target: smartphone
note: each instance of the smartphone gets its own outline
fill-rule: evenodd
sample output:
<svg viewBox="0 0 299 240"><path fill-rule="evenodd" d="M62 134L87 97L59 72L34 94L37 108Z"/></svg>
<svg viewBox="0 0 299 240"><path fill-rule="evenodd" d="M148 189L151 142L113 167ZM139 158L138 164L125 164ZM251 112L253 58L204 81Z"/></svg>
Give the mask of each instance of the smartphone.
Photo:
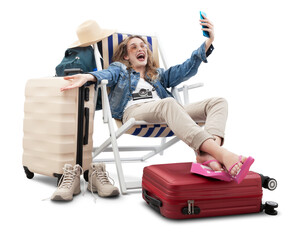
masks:
<svg viewBox="0 0 299 240"><path fill-rule="evenodd" d="M204 36L208 38L210 38L209 32L207 31L203 31L203 36ZM200 12L200 19L204 19L203 15L206 17L207 16L206 13L205 13L201 11ZM202 26L202 28L207 28L207 26Z"/></svg>

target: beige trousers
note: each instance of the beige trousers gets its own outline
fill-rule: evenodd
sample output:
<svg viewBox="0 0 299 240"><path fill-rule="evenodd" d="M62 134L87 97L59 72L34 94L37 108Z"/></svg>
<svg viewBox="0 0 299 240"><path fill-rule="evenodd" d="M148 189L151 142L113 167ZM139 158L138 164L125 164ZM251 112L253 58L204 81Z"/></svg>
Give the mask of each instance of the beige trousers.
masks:
<svg viewBox="0 0 299 240"><path fill-rule="evenodd" d="M170 128L178 138L185 142L185 143L196 151L199 151L202 143L208 139L215 139L214 136L218 136L224 140L224 135L228 109L226 100L222 98L213 98L183 106L177 102L174 98L169 97L161 100L145 103L137 104L132 106L125 110L123 117L124 124L128 119L133 118L138 121L143 120L152 123L156 123L163 122L167 123ZM203 128L197 125L195 121L205 121L205 127Z"/></svg>

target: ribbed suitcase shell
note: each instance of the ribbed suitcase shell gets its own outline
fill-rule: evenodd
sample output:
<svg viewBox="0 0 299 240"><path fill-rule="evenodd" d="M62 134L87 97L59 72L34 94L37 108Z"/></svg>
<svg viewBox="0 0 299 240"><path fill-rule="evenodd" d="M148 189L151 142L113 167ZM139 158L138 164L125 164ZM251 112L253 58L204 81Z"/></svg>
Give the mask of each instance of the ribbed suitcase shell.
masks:
<svg viewBox="0 0 299 240"><path fill-rule="evenodd" d="M260 212L261 211L262 197L263 193L262 188L261 178L259 174L251 172L246 176L242 183L238 184L234 182L226 182L204 177L190 173L191 163L181 163L152 165L144 168L142 181L143 195L144 200L157 210L164 216L168 218L178 219L208 217ZM196 211L196 214L191 212L193 205ZM155 199L151 202L149 199Z"/></svg>
<svg viewBox="0 0 299 240"><path fill-rule="evenodd" d="M61 77L51 77L46 78L31 79L27 81L25 91L24 118L24 122L23 129L24 133L23 142L23 157L22 164L32 172L50 176L63 173L63 166L67 163L74 165L79 161L84 170L87 170L92 160L92 151L93 143L92 139L93 127L94 103L94 85L89 86L89 101L81 100L81 104L84 104L85 115L89 113L88 140L88 144L84 145L82 150L83 139L78 138L78 129L83 130L83 135L87 138L85 126L85 117L80 127L78 120L79 109L80 91L85 91L85 87L69 90L61 93L60 88L69 83Z"/></svg>

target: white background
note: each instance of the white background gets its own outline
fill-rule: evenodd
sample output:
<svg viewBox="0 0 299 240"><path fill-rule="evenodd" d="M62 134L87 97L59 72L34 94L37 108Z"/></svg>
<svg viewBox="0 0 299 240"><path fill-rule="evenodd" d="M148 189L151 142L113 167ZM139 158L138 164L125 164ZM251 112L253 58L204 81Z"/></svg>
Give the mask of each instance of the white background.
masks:
<svg viewBox="0 0 299 240"><path fill-rule="evenodd" d="M12 239L19 237L26 239L66 239L70 238L83 239L101 238L162 239L202 238L243 239L282 238L286 236L297 236L295 220L297 214L298 194L297 180L298 162L298 74L297 70L299 49L298 24L298 6L295 1L288 0L240 1L235 0L217 1L186 0L182 1L123 1L119 0L49 1L27 1L2 2L0 7L1 61L1 164L1 238ZM251 169L278 179L278 188L273 192L264 189L264 200L272 200L279 203L279 215L274 217L263 214L258 214L179 221L165 219L151 210L142 199L140 193L133 193L114 199L98 199L95 205L91 193L81 194L70 203L57 203L41 200L51 196L55 189L55 179L37 175L33 180L27 180L22 167L22 135L24 91L26 79L54 75L56 66L62 59L66 48L77 39L76 29L84 20L95 19L102 28L112 28L124 32L158 34L163 45L165 55L170 65L181 63L204 41L199 24L199 10L205 11L215 26L215 51L208 59L209 63L200 65L198 75L188 83L205 82L205 87L192 93L191 101L197 101L206 97L219 96L225 97L229 103L229 115L225 147L239 154L250 155L257 159ZM194 153L185 145L179 142L175 147L166 151L164 157L158 156L146 164L166 162L194 161ZM95 142L102 142L105 131L99 117L96 115L95 133ZM131 166L126 169L132 179L141 176L141 167ZM108 169L112 177L116 179L115 165L109 165Z"/></svg>

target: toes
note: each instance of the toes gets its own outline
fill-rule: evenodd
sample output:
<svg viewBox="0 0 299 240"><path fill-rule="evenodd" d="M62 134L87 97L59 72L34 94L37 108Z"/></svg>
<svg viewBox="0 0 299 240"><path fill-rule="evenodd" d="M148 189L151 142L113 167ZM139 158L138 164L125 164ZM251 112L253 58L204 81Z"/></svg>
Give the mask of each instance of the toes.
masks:
<svg viewBox="0 0 299 240"><path fill-rule="evenodd" d="M231 169L230 174L233 176L237 175L236 174L236 166L235 166Z"/></svg>
<svg viewBox="0 0 299 240"><path fill-rule="evenodd" d="M223 169L221 165L218 163L216 162L212 162L209 164L211 169L215 171L222 171Z"/></svg>
<svg viewBox="0 0 299 240"><path fill-rule="evenodd" d="M244 162L248 159L246 157L242 156L241 163L241 165L245 163ZM239 163L240 165L240 162Z"/></svg>
<svg viewBox="0 0 299 240"><path fill-rule="evenodd" d="M239 162L239 163L234 166L231 170L231 174L232 176L236 176L239 172L241 169L242 163Z"/></svg>

